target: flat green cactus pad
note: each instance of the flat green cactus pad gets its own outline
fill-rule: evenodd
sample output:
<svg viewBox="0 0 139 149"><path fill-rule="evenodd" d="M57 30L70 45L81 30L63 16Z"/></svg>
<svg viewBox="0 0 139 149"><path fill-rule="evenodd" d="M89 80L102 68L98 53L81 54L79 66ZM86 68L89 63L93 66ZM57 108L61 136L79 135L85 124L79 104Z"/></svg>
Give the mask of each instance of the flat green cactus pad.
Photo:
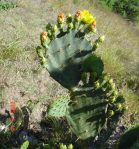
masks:
<svg viewBox="0 0 139 149"><path fill-rule="evenodd" d="M61 96L56 99L49 105L48 110L48 116L54 117L58 118L63 117L65 116L67 111L69 102L70 102L70 98L67 96Z"/></svg>
<svg viewBox="0 0 139 149"><path fill-rule="evenodd" d="M80 80L81 76L81 63L90 55L92 51L92 47L90 42L87 39L83 38L79 38L77 35L77 31L73 30L70 31L70 32L59 38L55 38L50 44L46 54L47 64L47 66L46 66L51 76L63 86L69 89L77 85Z"/></svg>
<svg viewBox="0 0 139 149"><path fill-rule="evenodd" d="M81 139L85 139L91 137L95 137L102 128L102 127L105 123L106 119L107 105L107 103L101 92L99 90L95 91L94 91L92 87L84 87L80 88L80 91L73 92L73 103L70 105L69 112L67 115L67 119L74 133ZM100 95L102 96L100 99Z"/></svg>

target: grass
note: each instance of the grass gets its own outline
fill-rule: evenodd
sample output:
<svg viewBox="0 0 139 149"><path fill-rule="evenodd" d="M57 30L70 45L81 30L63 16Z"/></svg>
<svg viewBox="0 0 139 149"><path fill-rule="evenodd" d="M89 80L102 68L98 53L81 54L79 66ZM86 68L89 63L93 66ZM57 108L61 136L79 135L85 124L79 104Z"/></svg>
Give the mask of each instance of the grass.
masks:
<svg viewBox="0 0 139 149"><path fill-rule="evenodd" d="M0 3L0 11L6 10L17 7L17 5L16 1L12 2L14 1L1 0Z"/></svg>
<svg viewBox="0 0 139 149"><path fill-rule="evenodd" d="M62 11L66 13L75 13L76 10L81 9L87 9L91 11L95 16L97 21L98 35L105 35L106 40L97 51L97 54L101 56L104 61L105 65L105 72L109 73L116 80L121 91L127 99L127 104L129 105L131 113L139 112L139 103L138 99L139 91L139 50L139 30L133 24L128 22L122 18L115 14L107 10L102 9L95 4L95 1L71 0L63 1L65 0L48 0L47 2L43 1L42 2L30 0L22 0L18 3L18 7L14 9L10 9L7 11L2 11L0 14L0 26L1 30L0 35L0 79L0 88L2 88L2 94L0 94L1 101L7 101L12 98L17 100L20 104L24 104L25 101L29 99L36 99L40 97L51 96L55 96L62 93L66 91L56 82L50 78L48 73L39 66L38 60L35 51L35 47L40 44L39 37L40 32L44 30L46 23L50 22L54 22L58 13ZM122 83L126 82L126 86ZM135 91L132 89L135 88Z"/></svg>
<svg viewBox="0 0 139 149"><path fill-rule="evenodd" d="M10 43L10 45L6 46L1 48L0 59L3 60L8 60L6 59L12 60L16 60L16 58L22 51L23 50L19 47L18 46L16 43Z"/></svg>

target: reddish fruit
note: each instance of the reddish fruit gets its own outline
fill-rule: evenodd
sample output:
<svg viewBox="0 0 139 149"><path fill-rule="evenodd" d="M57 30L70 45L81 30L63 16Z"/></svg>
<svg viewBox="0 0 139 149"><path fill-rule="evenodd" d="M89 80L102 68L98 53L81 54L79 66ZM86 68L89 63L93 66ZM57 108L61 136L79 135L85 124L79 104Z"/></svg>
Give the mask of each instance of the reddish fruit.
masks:
<svg viewBox="0 0 139 149"><path fill-rule="evenodd" d="M10 103L10 113L11 113L15 114L16 110L16 104L14 100L11 100Z"/></svg>

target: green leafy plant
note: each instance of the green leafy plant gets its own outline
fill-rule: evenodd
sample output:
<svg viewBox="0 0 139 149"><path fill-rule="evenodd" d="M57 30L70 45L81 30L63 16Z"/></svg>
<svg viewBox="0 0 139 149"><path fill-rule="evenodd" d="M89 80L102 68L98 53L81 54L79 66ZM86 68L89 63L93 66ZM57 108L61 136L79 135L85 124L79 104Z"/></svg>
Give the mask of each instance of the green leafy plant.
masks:
<svg viewBox="0 0 139 149"><path fill-rule="evenodd" d="M103 6L107 8L109 8L113 11L128 19L132 21L137 22L139 21L139 0L99 0L98 3L99 3Z"/></svg>
<svg viewBox="0 0 139 149"><path fill-rule="evenodd" d="M121 14L121 15L126 17L132 21L137 21L139 18L138 19L139 15L139 0L116 0L113 6L113 10L118 13Z"/></svg>
<svg viewBox="0 0 139 149"><path fill-rule="evenodd" d="M53 102L49 107L48 113L52 116L58 117L65 116L73 132L81 139L87 139L91 137L95 138L106 125L108 121L113 120L111 121L117 120L117 115L121 115L126 108L123 107L124 98L119 94L113 80L107 75L103 73L104 66L103 62L100 57L95 54L95 51L104 40L104 36L97 37L95 34L96 32L96 22L95 17L91 15L88 11L84 10L85 11L77 11L74 17L67 15L66 20L63 13L59 14L57 20L57 24L55 25L48 23L46 27L47 32L42 32L40 37L42 46L37 47L37 52L41 63L48 71L52 77L64 87L68 89L70 93L70 104L68 99L58 99ZM66 111L64 105L68 105Z"/></svg>

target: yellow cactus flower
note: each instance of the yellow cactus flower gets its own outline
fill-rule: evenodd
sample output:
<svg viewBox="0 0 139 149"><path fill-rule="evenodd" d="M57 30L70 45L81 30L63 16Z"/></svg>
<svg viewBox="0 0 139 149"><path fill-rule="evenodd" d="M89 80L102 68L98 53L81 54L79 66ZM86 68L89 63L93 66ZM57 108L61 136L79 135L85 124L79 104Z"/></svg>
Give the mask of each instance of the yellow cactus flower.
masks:
<svg viewBox="0 0 139 149"><path fill-rule="evenodd" d="M85 10L84 10L82 11L81 12L81 21L86 24L90 24L95 21L95 17L93 16L92 15L89 11Z"/></svg>

